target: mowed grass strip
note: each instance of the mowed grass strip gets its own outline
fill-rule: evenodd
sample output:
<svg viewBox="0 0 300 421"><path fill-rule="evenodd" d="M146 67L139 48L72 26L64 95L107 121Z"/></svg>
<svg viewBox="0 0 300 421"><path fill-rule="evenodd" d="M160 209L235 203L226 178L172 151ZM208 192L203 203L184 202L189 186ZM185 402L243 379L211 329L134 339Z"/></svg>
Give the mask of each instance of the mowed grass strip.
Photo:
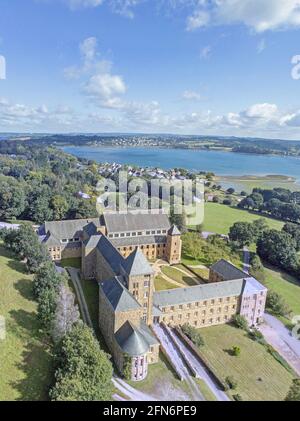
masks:
<svg viewBox="0 0 300 421"><path fill-rule="evenodd" d="M36 304L33 299L32 292L32 276L27 275L23 264L13 259L12 255L0 245L0 315L4 317L6 322L6 340L0 340L0 400L18 400L27 401L48 400L48 391L53 379L52 375L53 371L50 349L39 331L39 324L36 315Z"/></svg>
<svg viewBox="0 0 300 421"><path fill-rule="evenodd" d="M184 286L193 286L197 285L197 284L192 277L175 268L176 267L163 266L162 269L163 274L164 274L175 281L183 285Z"/></svg>
<svg viewBox="0 0 300 421"><path fill-rule="evenodd" d="M263 346L251 340L245 332L230 325L222 325L213 327L200 329L199 331L205 342L205 346L200 350L209 361L214 370L220 378L224 380L228 376L233 376L239 384L236 390L228 392L231 395L238 394L242 396L243 400L256 401L277 401L284 400L292 383L293 377L286 369L269 354ZM241 349L240 357L232 356L229 351L234 346L239 346Z"/></svg>
<svg viewBox="0 0 300 421"><path fill-rule="evenodd" d="M274 291L281 295L284 299L295 316L300 314L300 281L294 277L282 271L276 269L269 266L267 268L265 265L265 279L264 283L269 289Z"/></svg>
<svg viewBox="0 0 300 421"><path fill-rule="evenodd" d="M250 212L249 211L231 207L225 205L212 203L205 203L205 211L203 229L205 231L228 235L231 226L236 222L252 222L260 218L264 218L268 224L270 228L274 229L281 230L284 224L284 223L275 219L263 216Z"/></svg>
<svg viewBox="0 0 300 421"><path fill-rule="evenodd" d="M155 285L155 290L158 291L168 290L177 288L179 287L169 282L164 278L162 276L158 275L155 279L154 283Z"/></svg>

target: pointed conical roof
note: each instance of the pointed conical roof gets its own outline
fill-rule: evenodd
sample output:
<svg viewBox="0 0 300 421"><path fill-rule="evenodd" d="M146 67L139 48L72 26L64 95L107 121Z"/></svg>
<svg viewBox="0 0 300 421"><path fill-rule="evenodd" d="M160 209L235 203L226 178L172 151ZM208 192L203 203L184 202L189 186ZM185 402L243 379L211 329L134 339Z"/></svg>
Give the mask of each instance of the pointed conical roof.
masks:
<svg viewBox="0 0 300 421"><path fill-rule="evenodd" d="M176 225L172 225L172 226L168 232L168 234L172 236L181 235L181 233Z"/></svg>
<svg viewBox="0 0 300 421"><path fill-rule="evenodd" d="M132 295L118 279L117 276L116 278L102 282L99 284L107 299L110 303L113 308L115 312L123 312L127 311L136 310L142 306L138 303Z"/></svg>
<svg viewBox="0 0 300 421"><path fill-rule="evenodd" d="M149 275L153 273L153 271L149 263L144 255L139 248L136 248L134 252L127 258L124 264L124 268L127 274L132 276L143 275Z"/></svg>
<svg viewBox="0 0 300 421"><path fill-rule="evenodd" d="M146 354L149 350L150 347L147 341L139 329L134 326L131 322L127 321L116 333L115 336L116 340L123 351L123 352L128 354L133 357L135 357Z"/></svg>

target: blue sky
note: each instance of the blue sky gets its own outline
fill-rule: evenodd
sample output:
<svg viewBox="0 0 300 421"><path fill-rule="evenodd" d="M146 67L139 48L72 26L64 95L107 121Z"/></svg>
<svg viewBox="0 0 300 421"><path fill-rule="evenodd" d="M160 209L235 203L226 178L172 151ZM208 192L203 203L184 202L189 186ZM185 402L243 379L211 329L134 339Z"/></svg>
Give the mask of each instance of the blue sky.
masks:
<svg viewBox="0 0 300 421"><path fill-rule="evenodd" d="M0 79L0 131L62 132L164 132L171 133L275 137L300 139L300 69L296 67L300 59L300 0L25 0L2 0L0 16L0 54L6 60L6 79Z"/></svg>

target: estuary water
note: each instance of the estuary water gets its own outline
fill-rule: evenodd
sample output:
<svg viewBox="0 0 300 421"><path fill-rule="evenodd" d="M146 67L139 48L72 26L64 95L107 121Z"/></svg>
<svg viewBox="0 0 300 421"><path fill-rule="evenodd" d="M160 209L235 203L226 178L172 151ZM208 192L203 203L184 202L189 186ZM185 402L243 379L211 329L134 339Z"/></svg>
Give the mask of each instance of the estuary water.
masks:
<svg viewBox="0 0 300 421"><path fill-rule="evenodd" d="M142 167L159 167L163 169L168 169L178 167L199 171L211 171L222 176L229 175L233 176L252 175L262 176L267 175L283 175L293 177L300 181L300 158L268 155L262 155L244 154L221 151L188 150L180 149L166 149L162 148L130 147L126 148L110 147L65 146L63 150L78 157L94 160L100 163L105 163L103 162L136 165Z"/></svg>

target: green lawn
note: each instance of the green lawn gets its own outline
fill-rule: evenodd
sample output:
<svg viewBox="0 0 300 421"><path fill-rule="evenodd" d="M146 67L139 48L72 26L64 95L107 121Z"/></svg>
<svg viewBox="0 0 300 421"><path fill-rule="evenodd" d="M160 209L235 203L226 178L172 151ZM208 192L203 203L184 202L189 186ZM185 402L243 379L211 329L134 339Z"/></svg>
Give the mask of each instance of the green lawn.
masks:
<svg viewBox="0 0 300 421"><path fill-rule="evenodd" d="M81 258L70 258L66 259L62 259L61 262L61 266L65 268L68 267L72 267L74 268L81 269Z"/></svg>
<svg viewBox="0 0 300 421"><path fill-rule="evenodd" d="M164 266L162 268L163 275L164 274L175 281L183 285L184 286L193 286L197 285L193 278L185 274L174 267Z"/></svg>
<svg viewBox="0 0 300 421"><path fill-rule="evenodd" d="M23 264L13 259L11 254L0 245L0 315L6 318L6 340L0 340L0 363L1 367L0 380L0 400L20 400L24 401L37 400L47 400L49 388L52 382L52 376L53 370L50 350L39 331L39 327L36 315L36 304L33 300L32 291L32 276L28 276L25 272Z"/></svg>
<svg viewBox="0 0 300 421"><path fill-rule="evenodd" d="M148 394L158 399L162 399L163 400L171 396L173 400L191 400L191 393L188 385L184 380L183 382L178 379L172 368L162 353L160 353L159 363L149 365L147 378L143 381L137 382L128 381L129 384L136 389Z"/></svg>
<svg viewBox="0 0 300 421"><path fill-rule="evenodd" d="M205 280L205 282L209 280L209 276L210 270L207 268L193 268L193 270L204 282Z"/></svg>
<svg viewBox="0 0 300 421"><path fill-rule="evenodd" d="M169 282L161 276L158 275L155 279L154 283L155 287L155 290L158 291L173 289L178 288L177 286Z"/></svg>
<svg viewBox="0 0 300 421"><path fill-rule="evenodd" d="M204 231L213 232L220 234L228 234L231 226L236 222L243 222L241 221L251 222L260 218L264 218L272 229L276 229L281 230L284 224L283 222L270 218L261 216L247 211L219 204L211 203L205 203L205 210L204 223L203 227Z"/></svg>
<svg viewBox="0 0 300 421"><path fill-rule="evenodd" d="M269 267L265 267L265 279L264 284L270 289L276 292L282 296L285 300L295 316L300 314L300 280L298 280L294 277L282 271Z"/></svg>
<svg viewBox="0 0 300 421"><path fill-rule="evenodd" d="M85 298L89 311L95 333L99 341L102 348L107 351L107 347L100 331L98 318L99 314L99 287L97 282L93 280L85 280L81 279L81 283Z"/></svg>
<svg viewBox="0 0 300 421"><path fill-rule="evenodd" d="M240 394L244 400L258 401L265 400L269 400L276 401L284 399L291 385L293 377L286 369L269 354L263 346L249 339L245 332L230 325L223 325L208 328L204 328L199 330L205 342L205 346L201 348L201 351L209 361L217 375L224 380L228 376L233 376L238 382L237 390L229 392L231 394ZM234 346L238 346L242 349L239 357L232 356L229 351Z"/></svg>

